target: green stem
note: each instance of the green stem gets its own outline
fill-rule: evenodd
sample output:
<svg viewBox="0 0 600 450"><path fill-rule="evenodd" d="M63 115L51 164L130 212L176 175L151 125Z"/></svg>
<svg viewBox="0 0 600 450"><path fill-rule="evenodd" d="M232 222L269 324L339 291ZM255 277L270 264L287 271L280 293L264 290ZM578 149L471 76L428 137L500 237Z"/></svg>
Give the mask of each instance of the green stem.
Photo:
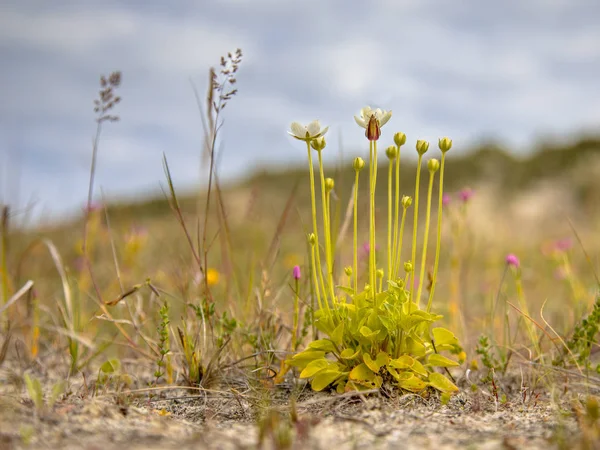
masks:
<svg viewBox="0 0 600 450"><path fill-rule="evenodd" d="M353 256L354 268L353 266L354 274L354 293L357 294L358 292L358 199L359 177L359 172L360 171L356 170L355 178L354 191L354 200L353 223L354 227L353 240Z"/></svg>
<svg viewBox="0 0 600 450"><path fill-rule="evenodd" d="M390 161L388 169L388 225L387 248L387 274L388 280L393 280L392 271L392 258L393 254L392 241L392 231L393 199L392 195L393 171L394 166L392 161Z"/></svg>
<svg viewBox="0 0 600 450"><path fill-rule="evenodd" d="M333 265L331 247L331 233L329 219L329 211L327 205L324 171L322 160L322 152L318 151L319 168L320 172L322 208L323 214L323 223L325 239L325 249L328 279L329 288L332 302L336 301L335 300L333 277Z"/></svg>
<svg viewBox="0 0 600 450"><path fill-rule="evenodd" d="M317 248L316 255L316 272L318 273L321 287L326 302L327 304L327 291L324 282L320 257L320 253L318 250L319 243L317 221L315 187L314 170L310 142L311 141L306 140L307 145L309 165L311 196L311 202L313 225L313 234L315 235ZM319 289L319 285L315 284L317 290Z"/></svg>
<svg viewBox="0 0 600 450"><path fill-rule="evenodd" d="M313 283L315 287L315 291L317 299L319 310L323 310L323 305L321 300L321 296L318 284L317 275L315 251L315 246L318 244L310 245L311 249L311 274L313 279ZM313 313L313 326L314 324L314 311Z"/></svg>
<svg viewBox="0 0 600 450"><path fill-rule="evenodd" d="M292 352L295 352L297 348L298 323L299 319L299 280L295 278L295 287L294 310L293 326L292 345Z"/></svg>
<svg viewBox="0 0 600 450"><path fill-rule="evenodd" d="M371 221L370 226L370 247L369 251L370 261L370 270L372 283L373 299L376 308L376 295L377 291L376 282L376 242L375 231L376 227L375 220L375 196L377 173L377 141L370 141L371 153L371 182L370 191L371 205L370 209L371 214L370 217Z"/></svg>
<svg viewBox="0 0 600 450"><path fill-rule="evenodd" d="M398 222L400 207L400 154L401 146L398 146L398 152L397 157L395 163L395 200L394 223L393 246L393 257L394 257L392 270L393 274L393 279L397 278L398 268L398 264L396 256L398 253Z"/></svg>
<svg viewBox="0 0 600 450"><path fill-rule="evenodd" d="M444 172L446 152L442 152L440 171L440 178L438 202L437 233L436 251L435 258L433 275L432 280L432 284L428 301L427 310L429 313L431 308L437 281L441 244L442 215L443 209L443 194Z"/></svg>
<svg viewBox="0 0 600 450"><path fill-rule="evenodd" d="M403 239L405 224L407 213L407 208L403 208L400 229L398 239L397 252L395 257L396 263L396 271L395 275L397 278L401 265L401 256L403 244Z"/></svg>
<svg viewBox="0 0 600 450"><path fill-rule="evenodd" d="M419 208L419 198L420 176L422 159L422 155L420 153L418 157L416 180L415 189L415 201L413 221L412 253L411 258L411 262L413 269L411 273L410 282L410 301L413 302L414 292L414 282L416 267L416 255L417 233L418 218Z"/></svg>
<svg viewBox="0 0 600 450"><path fill-rule="evenodd" d="M425 226L423 242L421 265L419 284L417 294L417 304L419 304L422 292L423 282L425 271L426 260L428 243L431 209L432 194L433 188L433 183L435 176L435 171L430 170L428 189L427 204Z"/></svg>

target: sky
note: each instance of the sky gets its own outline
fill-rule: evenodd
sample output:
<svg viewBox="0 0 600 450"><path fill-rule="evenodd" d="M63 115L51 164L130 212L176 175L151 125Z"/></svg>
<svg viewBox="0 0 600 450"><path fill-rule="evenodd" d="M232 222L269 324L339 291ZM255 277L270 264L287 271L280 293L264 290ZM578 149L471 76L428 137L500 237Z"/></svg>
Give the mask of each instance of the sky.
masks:
<svg viewBox="0 0 600 450"><path fill-rule="evenodd" d="M163 181L162 154L167 156L177 189L194 189L207 173L201 159L203 133L193 88L194 84L204 96L209 67L218 65L221 56L240 47L244 54L237 78L238 93L223 112L218 169L224 181L249 176L264 167L282 167L305 163L305 148L286 134L291 122L318 119L330 128L325 158L333 162L342 152L349 158L369 151L363 132L351 118L365 105L393 110L392 120L382 129L383 148L391 143L394 131L405 131L411 152L416 140L451 136L455 152L464 151L482 139L495 139L518 152L528 152L542 135L561 140L580 132L596 133L600 121L600 3L596 0L518 0L492 1L374 0L361 2L353 0L170 0L120 1L4 0L0 4L0 200L18 211L33 202L36 213L49 218L80 211L86 200L93 137L96 127L93 106L99 87L99 75L122 71L121 102L114 111L122 120L105 126L99 148L95 193L103 191L108 198L135 198L158 192Z"/></svg>

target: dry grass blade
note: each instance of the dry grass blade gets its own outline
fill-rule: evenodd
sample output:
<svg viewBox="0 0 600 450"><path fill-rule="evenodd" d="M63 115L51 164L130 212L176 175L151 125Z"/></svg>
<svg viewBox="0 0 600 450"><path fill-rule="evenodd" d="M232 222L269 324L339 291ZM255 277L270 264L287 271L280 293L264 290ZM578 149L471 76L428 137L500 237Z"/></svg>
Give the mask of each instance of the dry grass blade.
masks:
<svg viewBox="0 0 600 450"><path fill-rule="evenodd" d="M280 240L280 237L285 227L290 212L292 208L298 187L300 181L296 181L292 190L287 200L286 204L278 222L274 235L269 247L265 261L265 266L271 268L275 262L275 258L277 246Z"/></svg>
<svg viewBox="0 0 600 450"><path fill-rule="evenodd" d="M34 286L34 282L30 280L25 283L25 285L14 294L4 305L0 306L0 315L12 305L15 303L26 293Z"/></svg>
<svg viewBox="0 0 600 450"><path fill-rule="evenodd" d="M203 270L200 258L194 246L191 236L188 231L176 193L174 186L167 159L165 154L163 154L163 166L169 189L170 194L167 198L171 208L176 215L177 219L183 230L187 239L194 258L201 272L204 271Z"/></svg>

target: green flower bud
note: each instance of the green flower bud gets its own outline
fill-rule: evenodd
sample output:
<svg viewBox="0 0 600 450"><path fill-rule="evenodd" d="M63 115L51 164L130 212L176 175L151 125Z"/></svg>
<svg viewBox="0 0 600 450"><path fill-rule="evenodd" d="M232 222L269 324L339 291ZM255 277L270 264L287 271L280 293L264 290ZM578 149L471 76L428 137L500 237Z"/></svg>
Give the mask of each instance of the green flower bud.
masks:
<svg viewBox="0 0 600 450"><path fill-rule="evenodd" d="M315 245L316 243L316 237L314 233L309 233L307 237L310 245Z"/></svg>
<svg viewBox="0 0 600 450"><path fill-rule="evenodd" d="M452 148L452 140L447 137L445 137L439 139L438 144L439 147L442 152L443 153L445 153Z"/></svg>
<svg viewBox="0 0 600 450"><path fill-rule="evenodd" d="M378 269L376 272L377 279L378 278L383 278L384 274L384 270L382 269Z"/></svg>
<svg viewBox="0 0 600 450"><path fill-rule="evenodd" d="M353 271L352 267L348 266L349 267L345 267L344 270L345 274L349 277L352 276L353 272Z"/></svg>
<svg viewBox="0 0 600 450"><path fill-rule="evenodd" d="M396 146L400 147L406 143L406 136L405 134L401 132L396 132L398 133L395 133L393 138L396 145Z"/></svg>
<svg viewBox="0 0 600 450"><path fill-rule="evenodd" d="M335 186L334 180L331 178L326 178L325 181L325 188L326 192L329 192L334 189L334 184Z"/></svg>
<svg viewBox="0 0 600 450"><path fill-rule="evenodd" d="M355 171L359 171L363 169L365 165L365 161L360 157L356 157L354 160L353 165L353 167Z"/></svg>
<svg viewBox="0 0 600 450"><path fill-rule="evenodd" d="M411 273L413 270L413 266L411 262L409 261L404 263L404 269L406 273Z"/></svg>
<svg viewBox="0 0 600 450"><path fill-rule="evenodd" d="M398 153L398 148L395 146L389 146L386 150L386 157L387 155L388 159L393 160L397 157Z"/></svg>
<svg viewBox="0 0 600 450"><path fill-rule="evenodd" d="M424 140L417 140L416 147L416 149L420 156L426 153L429 147L429 142L428 142Z"/></svg>
<svg viewBox="0 0 600 450"><path fill-rule="evenodd" d="M311 146L314 150L318 151L322 151L326 146L326 142L324 137L322 136L315 139L311 140Z"/></svg>
<svg viewBox="0 0 600 450"><path fill-rule="evenodd" d="M406 209L411 206L412 202L412 197L408 196L403 196L401 200L402 205L404 209Z"/></svg>
<svg viewBox="0 0 600 450"><path fill-rule="evenodd" d="M432 173L433 173L439 170L440 166L440 164L438 160L436 159L430 159L427 164L428 170Z"/></svg>

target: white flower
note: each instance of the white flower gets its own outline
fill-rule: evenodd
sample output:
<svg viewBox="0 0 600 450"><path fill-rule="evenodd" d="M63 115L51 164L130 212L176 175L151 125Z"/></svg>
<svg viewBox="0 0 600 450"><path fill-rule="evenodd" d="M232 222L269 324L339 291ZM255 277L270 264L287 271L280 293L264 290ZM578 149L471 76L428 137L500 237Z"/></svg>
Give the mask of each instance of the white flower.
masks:
<svg viewBox="0 0 600 450"><path fill-rule="evenodd" d="M356 123L363 128L367 129L370 120L373 115L378 122L380 128L388 122L392 115L392 111L387 111L379 109L373 110L368 106L365 107L360 110L360 117L354 116Z"/></svg>
<svg viewBox="0 0 600 450"><path fill-rule="evenodd" d="M317 119L305 126L297 122L293 122L290 127L291 131L287 131L290 135L297 139L305 141L310 141L314 139L318 138L322 136L327 132L329 127L321 128L320 122Z"/></svg>

